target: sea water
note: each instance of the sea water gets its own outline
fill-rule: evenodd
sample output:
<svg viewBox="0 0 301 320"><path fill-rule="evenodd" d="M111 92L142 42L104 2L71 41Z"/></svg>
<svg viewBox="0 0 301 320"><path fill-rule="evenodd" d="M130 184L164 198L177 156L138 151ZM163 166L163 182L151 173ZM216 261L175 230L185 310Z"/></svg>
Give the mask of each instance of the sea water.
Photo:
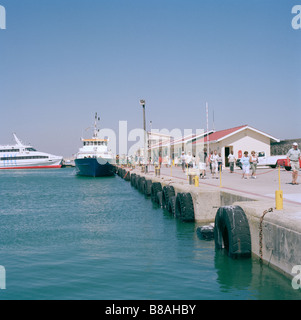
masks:
<svg viewBox="0 0 301 320"><path fill-rule="evenodd" d="M0 299L80 299L119 300L180 300L225 299L301 299L300 291L292 289L290 280L267 266L261 266L257 259L239 260L232 260L223 252L215 251L214 241L205 241L198 238L196 231L197 225L193 223L183 223L161 209L119 177L103 178L85 178L76 176L73 169L54 170L10 171L0 172L0 264L6 271L6 290L0 290Z"/></svg>

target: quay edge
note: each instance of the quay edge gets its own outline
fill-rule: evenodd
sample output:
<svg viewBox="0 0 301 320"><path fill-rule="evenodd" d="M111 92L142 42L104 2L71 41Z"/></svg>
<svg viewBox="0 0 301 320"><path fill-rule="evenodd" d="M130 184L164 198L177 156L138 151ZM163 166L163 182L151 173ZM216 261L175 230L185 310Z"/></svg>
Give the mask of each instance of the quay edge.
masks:
<svg viewBox="0 0 301 320"><path fill-rule="evenodd" d="M190 193L193 199L196 223L201 225L215 221L215 217L218 209L223 206L240 206L246 215L249 225L251 236L251 241L252 255L262 260L263 263L272 267L289 278L293 278L296 274L292 274L293 267L301 264L301 206L286 203L283 210L279 211L275 210L275 201L262 199L254 196L246 196L243 192L227 191L221 188L201 185L197 187L178 180L171 177L157 177L152 175L141 173L136 170L132 171L153 182L160 182L162 186L173 185L176 194L181 193ZM274 210L264 215L264 211L271 208ZM260 224L262 227L262 237L260 234Z"/></svg>

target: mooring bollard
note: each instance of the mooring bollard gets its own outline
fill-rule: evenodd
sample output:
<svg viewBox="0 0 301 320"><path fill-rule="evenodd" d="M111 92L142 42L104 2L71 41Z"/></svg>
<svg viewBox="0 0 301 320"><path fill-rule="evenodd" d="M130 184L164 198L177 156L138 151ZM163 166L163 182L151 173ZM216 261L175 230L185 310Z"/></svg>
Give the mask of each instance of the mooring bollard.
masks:
<svg viewBox="0 0 301 320"><path fill-rule="evenodd" d="M155 167L155 176L160 176L160 166L156 166L158 167Z"/></svg>
<svg viewBox="0 0 301 320"><path fill-rule="evenodd" d="M189 173L189 185L194 185L195 183L195 181L196 175L191 173L190 175Z"/></svg>
<svg viewBox="0 0 301 320"><path fill-rule="evenodd" d="M281 189L281 180L280 169L280 165L278 170L279 182L279 191L278 189L275 193L276 206L276 210L283 210L283 191Z"/></svg>
<svg viewBox="0 0 301 320"><path fill-rule="evenodd" d="M194 177L195 187L199 187L199 176L195 175L197 176Z"/></svg>

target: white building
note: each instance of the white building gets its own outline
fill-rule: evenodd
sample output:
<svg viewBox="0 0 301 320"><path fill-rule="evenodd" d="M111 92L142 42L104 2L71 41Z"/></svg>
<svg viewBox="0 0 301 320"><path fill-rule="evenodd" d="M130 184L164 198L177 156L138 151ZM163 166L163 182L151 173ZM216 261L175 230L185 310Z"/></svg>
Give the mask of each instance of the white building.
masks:
<svg viewBox="0 0 301 320"><path fill-rule="evenodd" d="M247 151L251 154L251 151L260 152L265 152L266 156L271 156L271 141L279 142L280 140L264 132L247 125L237 127L233 128L214 132L208 135L208 137L197 139L190 143L197 145L199 144L204 145L211 151L217 150L218 154L220 152L223 159L223 165L228 167L228 156L232 150L234 155L237 159L242 157L243 153Z"/></svg>

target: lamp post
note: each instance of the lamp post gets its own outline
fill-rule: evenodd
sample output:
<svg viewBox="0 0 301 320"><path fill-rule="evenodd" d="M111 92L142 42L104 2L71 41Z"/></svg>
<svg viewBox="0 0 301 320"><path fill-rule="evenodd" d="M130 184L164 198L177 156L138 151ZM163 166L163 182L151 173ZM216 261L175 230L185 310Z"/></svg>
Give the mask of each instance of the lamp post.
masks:
<svg viewBox="0 0 301 320"><path fill-rule="evenodd" d="M147 169L147 158L146 141L146 124L145 107L145 100L140 100L140 105L142 106L143 110L143 121L144 137L144 151L143 155L144 155L145 168L145 172L146 174L148 170Z"/></svg>

